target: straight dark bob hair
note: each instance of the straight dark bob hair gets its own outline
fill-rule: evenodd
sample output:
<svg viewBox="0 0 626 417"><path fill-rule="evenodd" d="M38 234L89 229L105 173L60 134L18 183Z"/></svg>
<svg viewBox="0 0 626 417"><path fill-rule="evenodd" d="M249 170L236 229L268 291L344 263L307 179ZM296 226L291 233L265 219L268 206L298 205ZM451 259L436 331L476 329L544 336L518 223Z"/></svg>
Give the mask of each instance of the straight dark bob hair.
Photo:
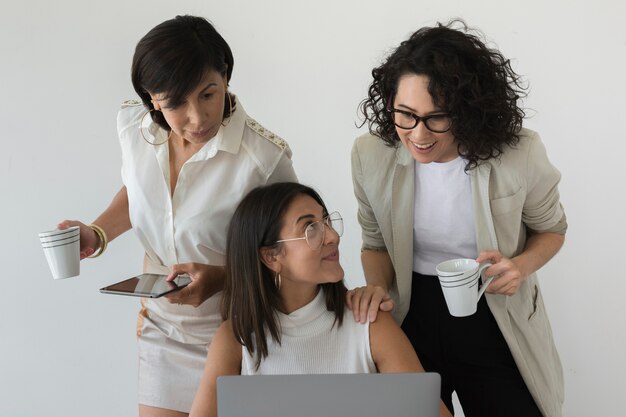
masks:
<svg viewBox="0 0 626 417"><path fill-rule="evenodd" d="M439 23L433 27L424 27L418 30L393 51L380 66L372 70L373 81L368 90L368 96L359 106L364 119L363 124L367 123L371 134L380 137L388 146L397 147L400 142L390 111L400 78L406 74L426 75L429 79L428 90L435 104L452 117L451 131L457 141L459 154L467 160L466 170L474 168L478 163L501 155L506 146L514 146L519 140L519 133L525 113L518 105L518 100L526 95L526 88L521 79L512 69L509 61L497 49L489 49L483 40L484 36L479 31L469 28L462 20L456 19L445 25Z"/></svg>
<svg viewBox="0 0 626 417"><path fill-rule="evenodd" d="M278 289L275 284L275 274L262 262L261 248L280 250L283 243L276 243L283 225L283 216L294 199L300 195L308 195L322 206L324 215L328 215L327 208L318 193L311 188L297 183L286 182L255 188L241 201L232 218L227 234L226 277L225 288L222 300L222 318L231 320L233 331L237 340L254 356L256 349L256 362L257 370L262 359L268 356L267 338L271 337L280 344L281 332L277 314L282 303ZM320 284L325 295L326 308L336 314L336 324L341 325L344 313L346 290L344 281Z"/></svg>
<svg viewBox="0 0 626 417"><path fill-rule="evenodd" d="M228 83L232 74L234 62L230 47L212 24L202 17L183 15L163 22L152 29L137 44L132 62L131 77L134 88L148 109L153 110L150 94L164 93L170 105L175 107L183 103L185 99L199 84L207 72L213 70L225 75ZM171 129L160 112L152 111L150 113L154 121L166 130ZM229 117L231 112L229 101L226 96L223 118ZM230 100L234 103L234 98L231 94Z"/></svg>

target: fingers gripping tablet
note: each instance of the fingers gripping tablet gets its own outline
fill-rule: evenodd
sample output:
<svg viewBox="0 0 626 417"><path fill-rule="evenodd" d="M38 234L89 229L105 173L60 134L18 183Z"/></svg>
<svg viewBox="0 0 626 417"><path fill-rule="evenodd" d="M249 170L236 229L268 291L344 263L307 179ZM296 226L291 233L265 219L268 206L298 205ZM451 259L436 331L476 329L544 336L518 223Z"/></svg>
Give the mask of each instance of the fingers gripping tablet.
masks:
<svg viewBox="0 0 626 417"><path fill-rule="evenodd" d="M100 292L111 294L126 295L153 298L157 298L174 291L177 291L191 283L190 277L186 275L180 275L170 282L166 281L167 275L151 274L142 274L105 287L100 289Z"/></svg>

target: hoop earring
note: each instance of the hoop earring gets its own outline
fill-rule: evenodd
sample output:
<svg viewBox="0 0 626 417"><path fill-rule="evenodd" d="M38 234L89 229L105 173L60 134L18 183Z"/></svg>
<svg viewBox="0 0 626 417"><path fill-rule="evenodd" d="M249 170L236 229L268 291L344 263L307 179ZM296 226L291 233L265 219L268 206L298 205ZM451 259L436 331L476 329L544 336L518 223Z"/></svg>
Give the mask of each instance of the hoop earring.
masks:
<svg viewBox="0 0 626 417"><path fill-rule="evenodd" d="M154 111L158 111L155 109L150 109L143 114L140 120L140 125L139 127L140 133L143 139L148 143L154 146L158 146L164 144L169 141L172 135L173 131L170 128L170 132L166 140L162 142L158 143L149 141L146 137L143 132L143 127L142 129L144 119L147 115Z"/></svg>
<svg viewBox="0 0 626 417"><path fill-rule="evenodd" d="M275 285L278 291L281 287L282 281L282 278L279 272L278 271L275 275L274 280Z"/></svg>
<svg viewBox="0 0 626 417"><path fill-rule="evenodd" d="M233 110L233 106L232 99L230 94L227 89L226 94L227 98L228 96L229 106L229 114L228 118L224 119L227 121L226 122L225 124L223 119L221 125L224 127L226 127L230 122Z"/></svg>

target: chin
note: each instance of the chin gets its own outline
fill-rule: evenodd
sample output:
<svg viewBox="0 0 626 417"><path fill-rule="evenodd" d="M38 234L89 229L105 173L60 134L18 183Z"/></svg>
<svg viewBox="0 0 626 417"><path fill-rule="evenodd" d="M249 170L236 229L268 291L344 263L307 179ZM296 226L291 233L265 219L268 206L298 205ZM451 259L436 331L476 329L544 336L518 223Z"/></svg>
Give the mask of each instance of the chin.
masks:
<svg viewBox="0 0 626 417"><path fill-rule="evenodd" d="M340 266L339 269L340 270L333 273L333 274L329 276L329 279L325 282L330 283L336 283L342 281L345 275L343 270Z"/></svg>

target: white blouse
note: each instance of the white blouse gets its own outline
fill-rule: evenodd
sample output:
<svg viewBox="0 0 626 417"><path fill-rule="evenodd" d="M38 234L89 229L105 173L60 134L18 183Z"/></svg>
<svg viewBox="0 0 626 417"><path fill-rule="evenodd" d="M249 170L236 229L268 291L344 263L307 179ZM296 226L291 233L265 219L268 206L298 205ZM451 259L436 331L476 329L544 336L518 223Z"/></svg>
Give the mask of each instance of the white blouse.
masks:
<svg viewBox="0 0 626 417"><path fill-rule="evenodd" d="M147 143L140 134L140 122L147 109L139 101L125 102L118 115L118 131L122 152L122 178L128 194L130 219L134 230L146 251L147 259L146 272L167 273L173 264L195 262L214 265L224 265L227 227L237 205L250 190L258 186L283 181L298 181L292 166L290 149L285 141L264 128L247 115L238 99L236 110L226 125L181 167L173 197L170 191L169 155L168 144L155 146ZM221 320L219 313L219 299L222 293L217 293L198 307L172 304L164 298L144 300L150 318L160 330L173 339L187 343L209 343ZM151 141L162 142L168 134L147 116L143 118L143 132Z"/></svg>

